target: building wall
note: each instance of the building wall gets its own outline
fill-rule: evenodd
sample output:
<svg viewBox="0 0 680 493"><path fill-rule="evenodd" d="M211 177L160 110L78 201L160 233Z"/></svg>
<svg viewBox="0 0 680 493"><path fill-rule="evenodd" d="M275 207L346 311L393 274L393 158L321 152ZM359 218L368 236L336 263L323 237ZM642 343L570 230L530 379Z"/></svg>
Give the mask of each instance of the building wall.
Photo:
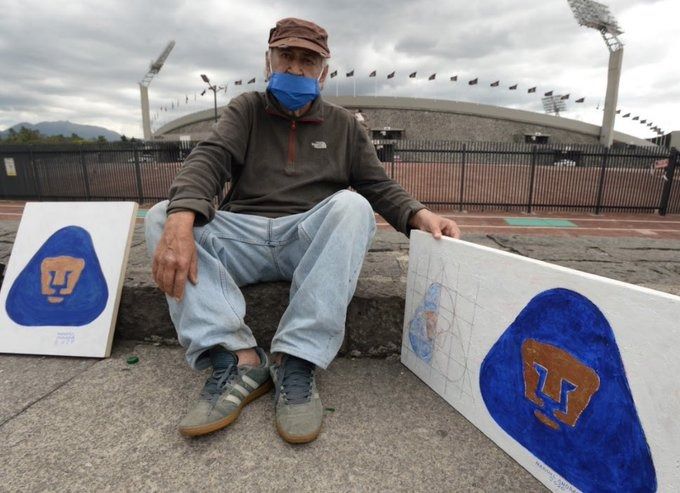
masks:
<svg viewBox="0 0 680 493"><path fill-rule="evenodd" d="M549 135L548 143L559 144L598 144L600 127L580 121L527 111L465 102L411 98L396 98L359 96L355 97L341 96L337 97L324 97L329 101L355 112L361 110L369 129L403 129L402 139L411 140L433 140L520 143L525 142L525 134ZM177 140L182 136L190 136L192 140L201 140L208 136L213 124L213 110L205 110L176 120L159 129L154 138L160 140ZM651 142L618 132L614 133L615 144L628 144L640 146L651 146Z"/></svg>
<svg viewBox="0 0 680 493"><path fill-rule="evenodd" d="M384 109L361 109L369 128L373 130L386 128L403 129L402 138L406 140L484 141L491 142L523 143L525 133L549 135L549 143L596 144L599 139L595 136L539 125L466 115L416 110ZM208 121L202 121L188 124L163 136L163 140L179 140L180 135L190 135L192 140L202 140L208 136L213 126L212 118Z"/></svg>
<svg viewBox="0 0 680 493"><path fill-rule="evenodd" d="M369 108L361 108L363 114L367 121L368 127L374 130L385 128L403 129L403 139L412 140L487 141L491 142L524 143L525 134L533 134L537 133L549 136L549 143L590 144L595 144L599 141L595 136L539 125L460 114L417 110L412 110Z"/></svg>

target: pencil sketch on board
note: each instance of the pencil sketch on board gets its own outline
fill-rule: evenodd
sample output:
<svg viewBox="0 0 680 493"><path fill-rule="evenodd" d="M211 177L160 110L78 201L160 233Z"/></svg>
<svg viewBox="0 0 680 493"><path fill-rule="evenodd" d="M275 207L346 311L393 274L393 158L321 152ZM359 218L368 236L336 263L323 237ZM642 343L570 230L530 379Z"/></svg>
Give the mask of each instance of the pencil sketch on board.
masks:
<svg viewBox="0 0 680 493"><path fill-rule="evenodd" d="M435 240L429 235L414 230L411 237L401 361L552 491L677 491L680 486L680 472L675 451L680 440L680 394L667 391L677 387L672 377L679 372L680 329L677 325L680 303L679 297L585 273L458 240Z"/></svg>

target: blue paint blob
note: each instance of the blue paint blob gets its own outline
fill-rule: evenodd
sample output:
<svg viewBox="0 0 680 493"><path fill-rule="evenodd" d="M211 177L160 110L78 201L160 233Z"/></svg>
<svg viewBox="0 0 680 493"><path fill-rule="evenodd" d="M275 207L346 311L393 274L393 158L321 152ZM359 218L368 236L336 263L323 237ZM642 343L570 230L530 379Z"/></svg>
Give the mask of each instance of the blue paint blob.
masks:
<svg viewBox="0 0 680 493"><path fill-rule="evenodd" d="M652 492L657 490L656 474L651 455L626 378L623 363L610 325L598 308L584 296L566 289L550 289L534 297L494 345L482 363L480 374L480 389L488 411L499 426L529 451L576 487L585 492ZM557 417L560 413L576 409L573 399L579 383L562 379L552 380L561 383L555 389L556 400L548 397L546 382L550 374L559 365L559 361L570 361L571 367L589 368L590 377L599 379L599 385L573 426L566 424ZM527 357L523 350L530 347L550 351L563 357L551 368L543 362ZM525 396L525 375L535 371L536 393L543 402L541 406ZM543 421L536 416L542 413Z"/></svg>
<svg viewBox="0 0 680 493"><path fill-rule="evenodd" d="M416 355L428 363L431 361L435 340L434 329L437 319L442 287L441 283L433 282L428 288L422 302L416 309L416 311L409 325L409 340ZM431 326L428 332L428 319Z"/></svg>
<svg viewBox="0 0 680 493"><path fill-rule="evenodd" d="M6 303L6 310L10 318L18 324L25 326L83 326L95 320L105 308L108 298L108 288L89 233L83 228L76 226L67 226L54 233L41 247L18 276L10 288ZM53 270L56 261L66 265L67 269L60 274ZM66 290L70 282L73 291ZM50 290L46 292L45 281Z"/></svg>

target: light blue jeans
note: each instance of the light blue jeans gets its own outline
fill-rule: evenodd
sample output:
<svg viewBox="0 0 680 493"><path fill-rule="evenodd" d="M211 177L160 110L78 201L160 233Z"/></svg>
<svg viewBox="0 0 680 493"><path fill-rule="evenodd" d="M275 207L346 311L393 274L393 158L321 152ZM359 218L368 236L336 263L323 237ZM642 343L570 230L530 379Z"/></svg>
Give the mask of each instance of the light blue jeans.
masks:
<svg viewBox="0 0 680 493"><path fill-rule="evenodd" d="M251 330L244 322L246 306L240 287L266 281L291 280L289 304L281 319L271 345L271 351L292 354L325 369L336 355L343 341L347 308L355 290L359 273L376 228L373 210L365 198L355 192L344 190L332 195L307 212L273 219L260 216L217 211L214 219L204 226L194 228L198 257L198 284L187 282L182 302L166 296L171 318L175 326L180 344L186 348L186 359L191 367L200 370L210 366L204 351L219 344L230 350L251 348L257 345ZM163 231L168 201L163 201L149 210L145 220L146 243L150 256L154 253Z"/></svg>

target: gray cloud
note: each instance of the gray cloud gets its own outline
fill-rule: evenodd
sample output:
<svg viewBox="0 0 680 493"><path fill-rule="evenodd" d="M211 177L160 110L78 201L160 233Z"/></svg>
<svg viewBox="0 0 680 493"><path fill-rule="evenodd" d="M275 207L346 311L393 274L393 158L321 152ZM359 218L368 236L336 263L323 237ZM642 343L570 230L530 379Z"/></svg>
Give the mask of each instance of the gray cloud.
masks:
<svg viewBox="0 0 680 493"><path fill-rule="evenodd" d="M549 0L539 3L527 0L500 0L493 2L413 0L378 1L320 0L308 6L286 0L274 3L257 0L242 2L217 0L190 2L175 0L153 3L104 0L96 2L27 0L4 7L0 25L0 130L17 122L68 119L80 123L99 124L129 135L141 136L138 82L170 38L177 43L167 62L150 87L151 110L165 119L212 106L211 97L198 95L205 87L199 76L203 72L218 84L230 83L226 94L219 94L219 104L225 104L238 89L231 82L243 78L241 89L264 89L262 79L268 29L278 18L290 15L312 19L328 28L333 57L329 63L342 74L327 84L325 94L352 94L355 81L357 93L455 99L541 111L540 96L526 95L526 87L537 85L540 91L553 90L587 98L587 105L576 107L572 101L569 114L597 120L596 103L602 99L606 82L607 51L598 33L578 26L565 0ZM610 8L626 32L622 37L626 43L619 105L644 114L668 129L680 126L677 69L673 72L679 42L671 36L672 20L680 14L676 1L610 0ZM356 69L356 81L344 77L345 70ZM476 76L481 80L479 86L468 87L467 80ZM179 102L179 108L164 113L158 109ZM490 81L501 79L500 88L489 88ZM415 82L406 76L415 69L419 77ZM388 82L385 75L396 69L396 78ZM245 81L255 76L259 82L247 87ZM511 83L519 83L519 91L506 90ZM448 76L458 74L458 83L449 83ZM372 69L380 74L375 80L367 77ZM436 81L421 80L436 71ZM644 129L635 128L640 136Z"/></svg>

